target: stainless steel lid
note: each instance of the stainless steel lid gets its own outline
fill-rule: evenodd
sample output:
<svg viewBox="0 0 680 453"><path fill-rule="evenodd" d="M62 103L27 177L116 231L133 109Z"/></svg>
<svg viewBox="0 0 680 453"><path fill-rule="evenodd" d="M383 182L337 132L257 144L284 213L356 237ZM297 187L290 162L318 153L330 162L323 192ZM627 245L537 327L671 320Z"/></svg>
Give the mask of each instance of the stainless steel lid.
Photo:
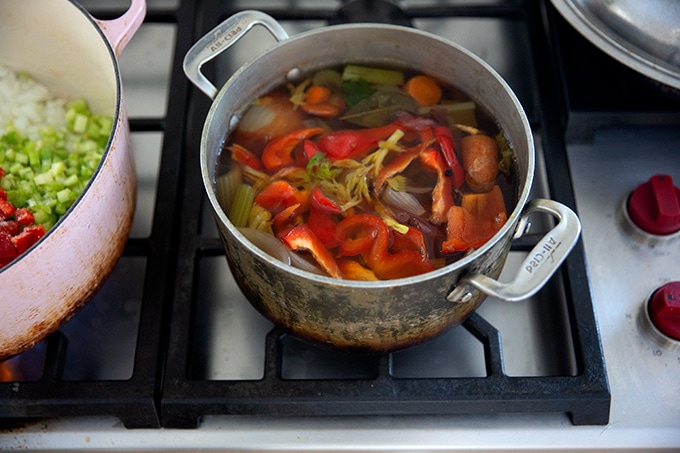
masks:
<svg viewBox="0 0 680 453"><path fill-rule="evenodd" d="M553 5L568 22L588 40L609 55L629 67L660 83L680 90L680 2L673 0L607 0L551 0Z"/></svg>

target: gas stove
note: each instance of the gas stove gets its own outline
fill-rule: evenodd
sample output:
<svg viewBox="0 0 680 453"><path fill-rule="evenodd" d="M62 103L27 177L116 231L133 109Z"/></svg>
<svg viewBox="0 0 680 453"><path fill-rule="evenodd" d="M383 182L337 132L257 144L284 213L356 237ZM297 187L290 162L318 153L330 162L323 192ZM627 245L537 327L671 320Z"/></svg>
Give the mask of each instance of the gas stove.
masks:
<svg viewBox="0 0 680 453"><path fill-rule="evenodd" d="M477 451L680 450L680 407L676 385L680 364L678 344L658 332L648 320L645 302L657 288L680 280L680 240L662 240L636 230L622 210L629 194L656 174L669 175L680 185L680 161L674 153L680 146L680 102L610 59L573 31L547 1L301 1L213 1L149 0L146 22L119 58L139 179L138 204L133 230L121 260L99 293L63 328L35 348L5 362L0 375L0 447L24 449L278 451ZM223 20L242 9L259 9L279 20L290 35L342 21L368 20L407 24L455 41L485 59L509 83L527 112L537 143L537 170L532 197L551 198L574 208L582 221L582 239L547 286L529 300L510 304L490 298L461 326L426 344L390 354L352 354L323 350L288 335L259 315L242 295L231 277L201 184L198 161L200 134L211 101L189 84L180 67L188 47ZM208 70L218 86L243 64L275 43L256 30ZM503 272L507 279L550 225L536 218L530 234L515 242ZM81 2L95 17L118 17L128 3L116 0L90 0ZM587 80L576 67L586 61L598 65ZM628 104L616 95L616 89L632 94Z"/></svg>

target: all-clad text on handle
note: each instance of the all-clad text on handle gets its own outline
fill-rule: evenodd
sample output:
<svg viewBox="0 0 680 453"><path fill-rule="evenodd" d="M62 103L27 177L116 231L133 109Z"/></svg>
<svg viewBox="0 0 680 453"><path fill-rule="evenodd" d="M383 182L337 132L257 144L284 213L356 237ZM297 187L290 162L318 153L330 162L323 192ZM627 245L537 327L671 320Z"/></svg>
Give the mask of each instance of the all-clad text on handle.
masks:
<svg viewBox="0 0 680 453"><path fill-rule="evenodd" d="M289 36L280 24L270 16L259 11L247 10L231 16L200 39L191 47L185 56L183 64L184 71L189 80L211 99L216 97L218 90L201 72L202 65L211 60L232 46L257 24L266 28L274 37L278 41L286 40Z"/></svg>
<svg viewBox="0 0 680 453"><path fill-rule="evenodd" d="M530 252L519 268L514 279L508 283L503 283L481 274L474 274L463 277L457 284L456 288L448 295L447 299L453 302L464 302L471 298L471 290L474 288L490 296L507 301L516 301L529 298L541 289L563 262L576 243L580 235L581 229L580 221L574 212L565 205L551 200L535 199L528 203L522 214L523 219L533 212L541 212L549 214L558 219L558 224L545 235Z"/></svg>

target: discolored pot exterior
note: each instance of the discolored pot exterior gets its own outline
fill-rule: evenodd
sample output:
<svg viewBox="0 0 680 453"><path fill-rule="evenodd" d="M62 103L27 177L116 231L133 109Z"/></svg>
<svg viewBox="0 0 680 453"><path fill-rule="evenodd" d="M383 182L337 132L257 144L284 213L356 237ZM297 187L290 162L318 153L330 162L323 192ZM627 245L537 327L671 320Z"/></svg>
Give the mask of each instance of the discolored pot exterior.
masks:
<svg viewBox="0 0 680 453"><path fill-rule="evenodd" d="M130 144L130 133L116 57L142 23L147 7L143 0L133 0L128 11L118 19L107 21L96 21L77 3L66 0L25 0L21 2L3 2L0 6L0 62L17 70L24 70L56 92L86 98L93 110L111 115L114 119L114 126L101 162L86 189L62 219L35 245L0 271L0 361L34 346L72 317L101 286L122 253L131 227L136 198L136 175Z"/></svg>
<svg viewBox="0 0 680 453"><path fill-rule="evenodd" d="M342 349L369 351L389 351L404 348L427 340L460 323L479 306L488 293L512 300L530 295L543 285L575 243L580 231L580 224L571 210L550 200L541 200L526 206L534 171L534 147L532 134L522 107L510 88L487 64L460 46L425 32L405 27L376 24L357 24L326 27L289 38L280 26L267 15L254 11L245 11L230 18L195 44L185 57L185 73L200 89L214 100L204 126L201 144L201 169L204 185L220 231L230 268L238 285L248 299L264 316L298 336L322 344ZM367 282L334 279L296 269L268 255L252 245L227 218L217 199L214 185L216 158L223 142L252 100L283 83L299 81L303 76L321 68L336 66L347 62L377 64L396 67L410 67L453 84L467 93L497 119L514 149L519 182L515 207L504 227L486 244L455 263L423 275L391 281ZM555 241L561 245L554 267L541 264L536 271L527 263L517 278L522 290L496 283L516 230L524 226L525 208L547 212L561 219L557 228L540 243ZM280 42L239 69L219 91L200 73L201 65L225 50L256 25L264 25Z"/></svg>

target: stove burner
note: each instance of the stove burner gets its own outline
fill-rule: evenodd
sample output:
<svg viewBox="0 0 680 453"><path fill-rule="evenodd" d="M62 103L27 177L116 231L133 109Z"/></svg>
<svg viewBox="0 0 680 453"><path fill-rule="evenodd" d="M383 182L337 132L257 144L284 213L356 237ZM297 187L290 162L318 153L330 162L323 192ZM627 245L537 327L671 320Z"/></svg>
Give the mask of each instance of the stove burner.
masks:
<svg viewBox="0 0 680 453"><path fill-rule="evenodd" d="M356 0L348 3L341 7L338 11L338 18L330 21L331 24L371 22L408 26L412 26L411 21L402 9L390 1L380 0Z"/></svg>

